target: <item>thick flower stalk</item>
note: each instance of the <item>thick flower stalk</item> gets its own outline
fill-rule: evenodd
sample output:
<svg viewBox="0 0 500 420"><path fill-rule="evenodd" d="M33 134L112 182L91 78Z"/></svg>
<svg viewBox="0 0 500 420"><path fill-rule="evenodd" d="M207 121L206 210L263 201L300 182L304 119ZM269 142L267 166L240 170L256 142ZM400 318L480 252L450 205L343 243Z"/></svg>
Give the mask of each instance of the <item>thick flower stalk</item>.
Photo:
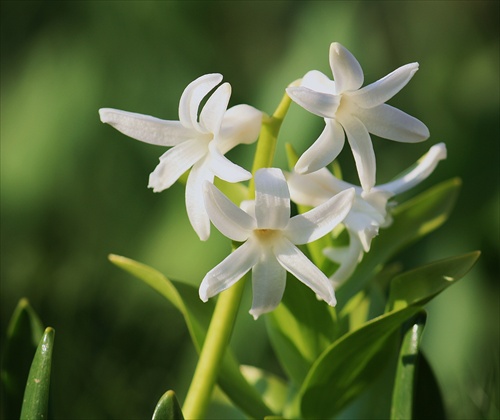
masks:
<svg viewBox="0 0 500 420"><path fill-rule="evenodd" d="M286 90L292 100L309 111L324 118L325 128L317 140L298 160L295 169L298 173L304 174L316 171L326 166L336 158L344 146L346 134L354 157L362 188L367 192L375 185L376 169L375 155L369 133L391 140L410 143L422 141L429 137L429 131L421 121L385 103L406 85L418 69L418 63L412 63L402 66L378 81L361 88L364 78L360 64L348 50L337 42L330 45L330 64L334 80L330 80L326 75L316 70L310 71L304 76L300 87L290 87Z"/></svg>
<svg viewBox="0 0 500 420"><path fill-rule="evenodd" d="M343 220L350 210L354 194L354 189L349 189L336 195L309 212L290 218L290 196L286 181L282 171L276 168L265 168L257 171L255 175L255 204L248 213L235 205L212 184L205 182L204 197L209 217L218 230L233 241L245 242L205 276L199 288L200 297L204 301L230 287L252 269L253 302L250 312L255 319L262 314L273 310L281 301L285 287L287 270L309 287L322 299L332 306L336 304L333 287L328 279L295 245L306 244L324 236Z"/></svg>
<svg viewBox="0 0 500 420"><path fill-rule="evenodd" d="M403 176L391 182L379 185L373 188L368 192L359 187L337 178L325 168L310 174L301 175L294 172L288 176L288 183L292 200L298 204L312 206L319 206L340 192L354 188L356 193L351 210L342 222L347 230L350 239L348 247L342 248L328 248L324 250L326 256L341 265L330 278L335 285L344 281L351 275L362 258L365 252L369 252L372 240L378 233L380 228L389 226L392 221L391 215L388 211L390 204L389 200L396 195L410 189L427 178L435 169L439 161L446 158L446 148L444 143L440 143L431 147L429 151L420 159L415 167Z"/></svg>
<svg viewBox="0 0 500 420"><path fill-rule="evenodd" d="M160 192L170 187L182 174L191 169L187 180L185 201L189 221L200 238L205 241L210 235L210 222L204 207L202 189L205 181L212 183L215 176L229 182L240 182L251 178L251 173L231 162L223 155L239 144L250 144L258 138L263 113L248 105L238 105L227 109L232 87L227 83L222 84L210 95L200 113L200 103L222 80L222 74L207 74L196 79L187 86L181 97L179 105L179 121L168 121L149 116L107 108L99 109L101 120L130 137L154 145L172 147L160 157L160 162L150 176L148 186L155 192Z"/></svg>

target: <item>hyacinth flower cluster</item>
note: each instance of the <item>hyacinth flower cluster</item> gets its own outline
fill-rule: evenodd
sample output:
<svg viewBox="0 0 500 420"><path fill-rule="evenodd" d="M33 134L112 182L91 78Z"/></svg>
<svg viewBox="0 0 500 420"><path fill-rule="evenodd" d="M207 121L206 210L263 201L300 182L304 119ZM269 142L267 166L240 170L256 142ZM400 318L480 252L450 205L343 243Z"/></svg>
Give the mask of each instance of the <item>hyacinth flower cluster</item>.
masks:
<svg viewBox="0 0 500 420"><path fill-rule="evenodd" d="M200 285L200 298L204 301L231 286L251 269L254 299L250 312L255 317L272 310L279 304L285 288L286 270L307 285L323 300L332 306L336 303L333 286L349 277L381 227L389 226L391 219L388 203L393 196L410 188L426 178L446 155L445 144L434 146L412 171L401 179L375 187L375 157L369 132L398 142L416 142L425 140L429 135L427 127L417 119L385 103L405 86L419 68L416 62L401 67L374 83L361 88L364 78L360 64L348 50L338 43L331 43L329 58L334 80L315 70L308 72L303 78L286 89L288 96L299 105L324 119L325 127L320 136L298 160L292 173L283 173L279 168L261 169L255 175L255 199L253 203L233 203L213 185L215 177L233 183L249 180L252 174L223 156L239 144L249 144L257 140L264 114L250 105L238 105L228 108L231 91L230 84L222 83L222 74L208 74L200 77L187 86L179 101L179 121L163 120L149 116L107 108L100 109L101 120L132 138L151 144L172 147L160 157L160 163L150 175L149 185L156 193L167 189L185 172L190 169L186 185L186 209L191 225L202 241L209 238L211 221L228 239L245 243L206 275ZM328 278L293 244L306 244L330 233L341 222L349 232L350 244L346 249L324 249L325 254L341 266ZM325 167L336 158L344 146L346 135L354 157L361 187L336 178ZM307 213L290 217L290 198L296 203L316 207ZM200 105L203 100L207 101L200 111Z"/></svg>
<svg viewBox="0 0 500 420"><path fill-rule="evenodd" d="M185 201L188 220L201 241L209 239L212 225L231 241L233 251L205 275L195 290L187 291L185 285L178 290L172 282L150 267L119 256L111 258L114 263L135 275L161 293L182 312L200 356L182 411L185 418L201 418L206 411L214 385L217 381L228 397L250 417L261 418L271 414L286 417L329 418L340 411L373 381L372 373L383 367L378 362L381 352L392 349L391 337L406 321L420 313L422 306L473 266L479 253L471 253L392 280L390 296L376 319L370 319L360 304L378 273L390 276L384 270L390 256L409 241L417 239L443 223L452 207L458 183L452 182L413 203L399 206L394 200L397 195L409 190L429 177L447 153L444 143L436 144L402 175L388 182L377 184L376 165L384 165L384 160L376 161L371 135L401 143L419 143L429 138L429 130L421 121L386 103L410 81L418 69L417 62L404 65L376 82L363 86L364 76L360 64L348 50L338 43L331 43L329 57L333 79L314 69L286 87L282 101L271 116L249 105L229 106L232 87L217 73L203 75L189 84L180 98L177 120L165 120L145 115L108 108L99 109L101 120L128 136L151 145L167 147L149 178L149 186L155 192L165 191L178 180L185 181ZM236 364L228 346L247 277L251 279L252 293L251 315L256 319L264 315L272 345L291 382L291 388L282 387L278 399L284 402L281 407L271 409L255 392L240 366ZM291 143L287 145L288 169L272 167L280 127L292 102L323 119L325 126L319 137L298 157ZM357 180L344 180L330 167L348 143L356 166ZM245 169L225 156L232 148L257 142L252 168ZM197 319L208 301L219 295L205 331L202 326L207 319ZM259 370L259 379L267 382L269 375ZM373 253L377 240L386 248ZM182 293L192 294L184 301ZM412 377L402 371L401 378ZM334 307L340 303L339 316ZM390 235L384 243L384 231ZM331 394L340 396L332 402ZM230 189L236 182L240 188Z"/></svg>

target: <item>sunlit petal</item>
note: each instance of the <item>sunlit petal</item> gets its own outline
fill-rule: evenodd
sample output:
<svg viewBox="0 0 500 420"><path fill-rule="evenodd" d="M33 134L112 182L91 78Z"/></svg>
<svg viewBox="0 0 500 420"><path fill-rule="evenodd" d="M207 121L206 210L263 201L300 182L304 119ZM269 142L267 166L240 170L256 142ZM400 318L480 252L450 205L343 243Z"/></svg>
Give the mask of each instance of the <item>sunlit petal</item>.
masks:
<svg viewBox="0 0 500 420"><path fill-rule="evenodd" d="M356 116L363 122L369 132L383 138L400 142L412 143L419 142L427 139L430 134L428 128L419 120L398 109L386 104L382 104L373 108L367 109L358 108L355 112Z"/></svg>
<svg viewBox="0 0 500 420"><path fill-rule="evenodd" d="M276 308L282 299L286 283L286 271L278 262L273 253L269 251L263 252L260 259L252 270L252 280L253 300L250 314L256 319L264 313L270 312Z"/></svg>
<svg viewBox="0 0 500 420"><path fill-rule="evenodd" d="M250 172L239 166L235 164L225 157L218 149L216 143L212 141L209 145L210 157L210 166L214 174L218 177L228 182L234 183L244 181L250 179L252 176Z"/></svg>
<svg viewBox="0 0 500 420"><path fill-rule="evenodd" d="M153 145L170 146L174 146L182 142L196 137L197 133L195 131L185 127L178 121L169 121L156 118L151 116L113 109L107 108L102 108L99 111L101 121L110 125L127 136Z"/></svg>
<svg viewBox="0 0 500 420"><path fill-rule="evenodd" d="M206 182L203 189L203 192L206 210L212 222L220 232L230 239L239 242L247 240L252 230L256 227L255 220L244 211L238 207L233 203L219 190L213 184Z"/></svg>
<svg viewBox="0 0 500 420"><path fill-rule="evenodd" d="M188 140L170 149L160 157L160 163L150 175L148 188L153 188L154 192L160 192L169 187L185 172L194 164L206 155L206 146L198 140Z"/></svg>
<svg viewBox="0 0 500 420"><path fill-rule="evenodd" d="M395 70L383 78L348 95L355 101L357 105L363 108L371 108L384 103L400 91L410 80L417 71L419 66L418 63L410 63Z"/></svg>
<svg viewBox="0 0 500 420"><path fill-rule="evenodd" d="M340 121L346 133L355 161L357 170L361 185L364 190L368 191L374 186L375 182L376 165L375 156L371 139L366 128L360 120L353 116L347 115L340 120Z"/></svg>
<svg viewBox="0 0 500 420"><path fill-rule="evenodd" d="M214 139L217 144L220 151L224 154L239 144L249 144L255 142L259 135L263 113L250 105L240 104L228 109L224 115L218 136Z"/></svg>
<svg viewBox="0 0 500 420"><path fill-rule="evenodd" d="M285 90L292 100L310 112L319 116L326 118L334 118L338 107L339 107L341 97L333 94L318 92L302 86L300 87L290 87Z"/></svg>
<svg viewBox="0 0 500 420"><path fill-rule="evenodd" d="M435 169L439 161L446 159L447 155L446 147L444 143L440 143L431 147L429 151L419 160L415 168L400 178L388 183L380 185L377 188L388 191L394 194L399 194L412 188L427 178Z"/></svg>
<svg viewBox="0 0 500 420"><path fill-rule="evenodd" d="M336 92L339 93L356 90L362 86L364 78L362 68L357 60L347 49L337 42L333 42L330 47L330 66L332 70L335 83L336 83Z"/></svg>
<svg viewBox="0 0 500 420"><path fill-rule="evenodd" d="M258 228L264 229L268 228L273 229L282 229L286 227L290 217L290 198L287 183L282 171L276 168L264 168L258 170L255 174L255 211Z"/></svg>
<svg viewBox="0 0 500 420"><path fill-rule="evenodd" d="M200 104L204 97L222 81L223 77L221 74L213 73L215 74L207 74L198 78L189 84L184 91L181 97L179 105L179 118L181 123L185 126L201 132L203 132L198 122L198 115Z"/></svg>
<svg viewBox="0 0 500 420"><path fill-rule="evenodd" d="M247 241L233 252L214 268L208 272L202 281L199 290L199 295L202 301L206 302L209 298L214 296L233 285L242 277L257 263L259 256L258 250L252 241Z"/></svg>
<svg viewBox="0 0 500 420"><path fill-rule="evenodd" d="M276 243L274 250L278 262L288 271L316 293L319 297L333 307L336 303L335 294L332 286L330 282L323 272L310 261L298 248L285 238L283 238Z"/></svg>
<svg viewBox="0 0 500 420"><path fill-rule="evenodd" d="M325 119L325 127L318 139L314 142L312 146L303 153L297 162L295 168L296 171L301 174L307 174L318 170L324 167L333 161L341 151L345 142L345 136L343 128L336 120L330 119Z"/></svg>
<svg viewBox="0 0 500 420"><path fill-rule="evenodd" d="M355 193L354 187L350 189L343 191L334 196L324 203L305 213L297 215L290 219L288 226L285 230L285 234L291 242L298 245L308 243L320 238L333 230L346 216L351 208Z"/></svg>
<svg viewBox="0 0 500 420"><path fill-rule="evenodd" d="M335 82L331 80L324 74L316 70L312 70L307 73L302 79L300 86L302 86L315 91L330 94L336 94L336 87Z"/></svg>
<svg viewBox="0 0 500 420"><path fill-rule="evenodd" d="M224 83L217 88L209 98L203 108L200 114L200 126L206 131L210 133L216 134L219 132L223 118L227 108L231 94L231 87L228 83Z"/></svg>

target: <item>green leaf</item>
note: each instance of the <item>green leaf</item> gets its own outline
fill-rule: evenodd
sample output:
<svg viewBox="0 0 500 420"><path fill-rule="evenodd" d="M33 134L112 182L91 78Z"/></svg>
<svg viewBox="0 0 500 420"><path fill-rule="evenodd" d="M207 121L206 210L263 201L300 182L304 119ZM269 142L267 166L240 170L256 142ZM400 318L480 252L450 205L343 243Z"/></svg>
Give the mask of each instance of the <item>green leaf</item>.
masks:
<svg viewBox="0 0 500 420"><path fill-rule="evenodd" d="M419 346L426 320L426 313L422 311L406 323L403 329L403 338L399 354L394 386L393 391L391 411L391 419L395 420L413 418L414 400L415 396L417 367L419 352Z"/></svg>
<svg viewBox="0 0 500 420"><path fill-rule="evenodd" d="M437 185L395 208L393 214L394 222L387 228L381 229L379 235L373 240L370 252L366 254L354 273L346 282L339 286L337 293L338 305L340 309L348 300L363 288L376 271L400 250L433 231L445 222L454 206L461 184L457 177Z"/></svg>
<svg viewBox="0 0 500 420"><path fill-rule="evenodd" d="M274 413L281 413L286 402L288 394L288 387L285 381L277 376L256 367L246 365L242 365L240 368L241 372L248 382L254 386L262 397L265 403L272 409ZM270 418L273 416L269 416L265 418Z"/></svg>
<svg viewBox="0 0 500 420"><path fill-rule="evenodd" d="M415 393L415 402L413 408L413 419L428 419L433 418L445 420L448 418L447 417L441 391L436 377L427 359L423 353L419 351L419 356L417 364L417 381Z"/></svg>
<svg viewBox="0 0 500 420"><path fill-rule="evenodd" d="M111 262L143 281L163 296L177 308L183 315L197 352L200 352L214 308L213 301L203 303L199 297L197 288L184 283L167 279L163 274L148 266L122 256L110 255L109 258ZM227 396L241 409L252 417L262 418L271 413L271 409L267 407L258 393L245 379L239 369L239 364L230 348L227 348L219 373L218 383Z"/></svg>
<svg viewBox="0 0 500 420"><path fill-rule="evenodd" d="M402 308L411 305L423 305L457 280L463 277L474 265L479 257L480 252L476 251L469 253L437 261L404 273L394 278L391 284L388 306L392 310Z"/></svg>
<svg viewBox="0 0 500 420"><path fill-rule="evenodd" d="M48 408L50 381L51 365L52 355L54 344L54 338L55 332L52 328L48 327L45 331L39 344L34 357L29 374L25 390L21 414L21 418L30 420L35 419L47 419Z"/></svg>
<svg viewBox="0 0 500 420"><path fill-rule="evenodd" d="M402 323L419 311L419 308L409 307L402 310L391 312L374 319L367 323L362 327L344 336L332 344L316 361L309 372L299 392L300 404L300 411L305 418L329 418L336 414L361 393L383 369L388 360L387 355L393 351L396 340L395 332L399 329Z"/></svg>
<svg viewBox="0 0 500 420"><path fill-rule="evenodd" d="M181 408L178 402L174 391L170 390L165 392L158 402L153 413L152 420L184 420Z"/></svg>
<svg viewBox="0 0 500 420"><path fill-rule="evenodd" d="M22 298L15 309L7 329L7 337L1 371L3 399L2 408L5 418L19 418L21 410L25 386L31 364L37 347L43 335L43 326L39 318L29 303L27 299Z"/></svg>
<svg viewBox="0 0 500 420"><path fill-rule="evenodd" d="M286 289L282 301L278 307L266 316L266 324L270 340L280 363L287 374L298 387L303 382L310 368L319 355L326 349L333 339L335 324L332 309L324 302L317 299L314 293L294 277L288 273Z"/></svg>

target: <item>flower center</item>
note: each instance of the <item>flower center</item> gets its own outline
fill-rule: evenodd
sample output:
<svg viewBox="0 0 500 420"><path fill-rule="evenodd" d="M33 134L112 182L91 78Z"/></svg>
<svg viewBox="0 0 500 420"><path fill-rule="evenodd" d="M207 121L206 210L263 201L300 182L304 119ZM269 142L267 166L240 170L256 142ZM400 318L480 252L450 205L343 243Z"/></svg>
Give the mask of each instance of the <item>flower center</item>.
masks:
<svg viewBox="0 0 500 420"><path fill-rule="evenodd" d="M281 232L280 230L272 229L254 229L253 233L261 243L262 244L270 245L280 236Z"/></svg>

